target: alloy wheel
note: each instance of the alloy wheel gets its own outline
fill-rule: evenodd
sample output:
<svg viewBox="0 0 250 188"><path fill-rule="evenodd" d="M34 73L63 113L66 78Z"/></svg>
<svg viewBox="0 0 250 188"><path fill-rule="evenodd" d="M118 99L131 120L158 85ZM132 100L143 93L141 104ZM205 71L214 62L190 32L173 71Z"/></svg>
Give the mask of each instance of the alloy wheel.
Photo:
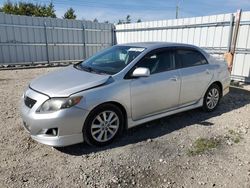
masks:
<svg viewBox="0 0 250 188"><path fill-rule="evenodd" d="M104 111L102 112L96 116L92 122L91 127L91 134L94 139L99 142L106 142L112 139L116 134L119 128L119 118L117 114L115 112L111 111Z"/></svg>
<svg viewBox="0 0 250 188"><path fill-rule="evenodd" d="M219 97L219 92L217 88L212 88L209 92L207 96L206 101L207 107L211 110L215 108L219 100L220 96Z"/></svg>

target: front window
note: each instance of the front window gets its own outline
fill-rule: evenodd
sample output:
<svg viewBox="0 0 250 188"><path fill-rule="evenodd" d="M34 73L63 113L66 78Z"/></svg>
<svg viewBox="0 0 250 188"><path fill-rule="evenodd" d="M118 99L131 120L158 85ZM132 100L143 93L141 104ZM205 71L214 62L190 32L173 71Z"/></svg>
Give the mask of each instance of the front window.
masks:
<svg viewBox="0 0 250 188"><path fill-rule="evenodd" d="M145 56L136 66L137 67L142 67L147 68L150 70L150 74L153 74L167 71L175 69L174 68L174 63L173 58L172 51L168 50L161 50L163 51L155 52L151 53Z"/></svg>
<svg viewBox="0 0 250 188"><path fill-rule="evenodd" d="M114 46L97 54L93 56L85 61L80 63L75 66L76 68L86 70L86 71L98 73L102 74L111 74L109 75L115 74L122 70L124 68L131 62L141 53L146 49L141 47L127 46Z"/></svg>

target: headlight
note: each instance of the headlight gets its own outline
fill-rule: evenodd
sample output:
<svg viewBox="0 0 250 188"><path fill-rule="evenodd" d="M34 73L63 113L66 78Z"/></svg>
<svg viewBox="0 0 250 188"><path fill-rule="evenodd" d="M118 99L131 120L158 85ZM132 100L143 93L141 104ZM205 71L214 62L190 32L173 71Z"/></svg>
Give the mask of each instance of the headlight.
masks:
<svg viewBox="0 0 250 188"><path fill-rule="evenodd" d="M77 104L81 101L82 97L83 96L76 96L78 97L62 98L52 98L44 102L41 106L41 107L36 111L41 113L48 112L53 112L57 111L61 109L69 108L76 105Z"/></svg>
<svg viewBox="0 0 250 188"><path fill-rule="evenodd" d="M22 98L24 98L26 94L27 90L28 92L29 87L26 87L24 90L23 95L22 93Z"/></svg>

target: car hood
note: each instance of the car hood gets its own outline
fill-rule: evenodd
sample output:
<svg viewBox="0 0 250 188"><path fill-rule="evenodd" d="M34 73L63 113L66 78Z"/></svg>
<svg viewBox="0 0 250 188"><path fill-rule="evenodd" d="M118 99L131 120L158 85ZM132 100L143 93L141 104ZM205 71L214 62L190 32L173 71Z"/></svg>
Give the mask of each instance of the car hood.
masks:
<svg viewBox="0 0 250 188"><path fill-rule="evenodd" d="M92 73L77 69L72 66L67 67L48 74L43 76L41 76L31 82L30 85L31 89L32 89L47 95L50 97L67 97L74 93L76 93L80 91L85 90L102 85L103 84L108 80L110 76L108 75L103 75Z"/></svg>

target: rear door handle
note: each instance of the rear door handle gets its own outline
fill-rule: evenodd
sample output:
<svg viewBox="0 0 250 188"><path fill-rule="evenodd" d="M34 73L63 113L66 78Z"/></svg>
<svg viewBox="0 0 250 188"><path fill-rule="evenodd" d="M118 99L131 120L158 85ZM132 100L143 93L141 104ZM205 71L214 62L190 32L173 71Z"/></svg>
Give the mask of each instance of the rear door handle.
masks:
<svg viewBox="0 0 250 188"><path fill-rule="evenodd" d="M179 79L177 78L179 77L175 76L169 79L172 81L177 81Z"/></svg>
<svg viewBox="0 0 250 188"><path fill-rule="evenodd" d="M209 69L206 69L206 74L210 74L210 73Z"/></svg>

